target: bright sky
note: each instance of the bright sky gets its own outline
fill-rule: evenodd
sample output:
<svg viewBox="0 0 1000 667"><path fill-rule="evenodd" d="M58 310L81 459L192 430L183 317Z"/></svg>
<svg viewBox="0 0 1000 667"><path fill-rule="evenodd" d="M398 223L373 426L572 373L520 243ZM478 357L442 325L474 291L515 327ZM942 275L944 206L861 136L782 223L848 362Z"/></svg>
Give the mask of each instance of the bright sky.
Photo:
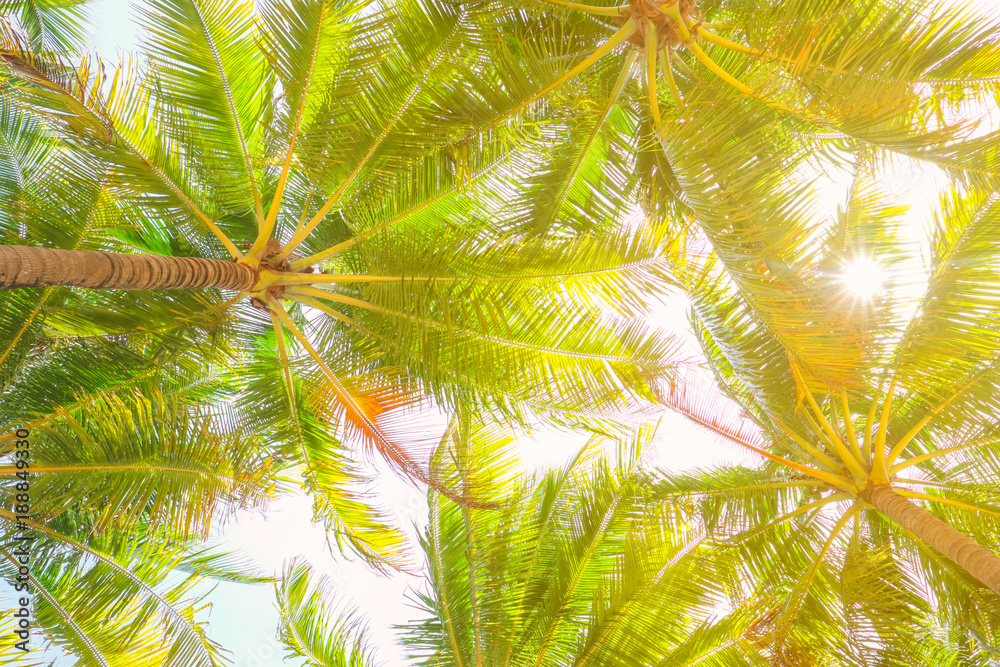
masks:
<svg viewBox="0 0 1000 667"><path fill-rule="evenodd" d="M267 515L244 513L222 531L217 540L221 547L248 555L264 572L279 573L284 560L302 555L335 581L343 602L357 607L369 618L373 643L379 647L378 655L384 665L406 665L401 648L395 643L392 625L415 618L415 611L407 605L407 591L422 584L420 578L407 576L377 577L362 565L330 554L322 527L311 523L310 500L300 493L275 502ZM212 596L211 634L215 640L234 650L237 667L278 667L283 664L281 647L274 638L278 620L271 587L221 583ZM728 463L749 462L741 452L720 444L681 417L667 412L657 433L652 463L675 470ZM128 0L98 0L94 4L94 29L89 42L112 63L120 52L135 48L137 30L133 14L136 3ZM426 524L426 497L424 491L410 486L388 471L382 471L374 490L383 505L392 509L401 527L408 527L413 538ZM518 443L527 470L538 470L564 462L584 441L579 437L549 430ZM916 206L913 216L916 231L927 210L921 201L936 190L934 174L903 165L885 177L882 187L894 194L911 197ZM685 301L680 297L669 299L658 312L657 321L666 329L684 329L686 325ZM826 218L844 198L844 182L834 177L817 203L817 213Z"/></svg>

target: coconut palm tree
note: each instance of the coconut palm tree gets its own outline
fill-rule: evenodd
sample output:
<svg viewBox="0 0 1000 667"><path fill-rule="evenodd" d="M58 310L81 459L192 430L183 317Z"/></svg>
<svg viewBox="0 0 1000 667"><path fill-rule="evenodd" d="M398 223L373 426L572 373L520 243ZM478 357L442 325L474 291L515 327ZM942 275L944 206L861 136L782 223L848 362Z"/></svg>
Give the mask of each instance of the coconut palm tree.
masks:
<svg viewBox="0 0 1000 667"><path fill-rule="evenodd" d="M866 664L935 637L926 614L935 616L938 631L949 638L951 655L962 664L988 664L1000 635L1000 559L997 555L998 516L996 301L998 208L996 188L983 180L947 184L926 221L926 236L914 233L905 208L878 187L879 174L861 157L846 203L832 218L808 227L775 215L775 228L787 231L773 256L760 263L752 299L706 247L677 262L672 275L690 294L695 325L721 393L702 393L678 383L661 394L668 405L764 460L762 465L667 477L663 492L685 503L711 533L724 537L742 560L743 582L736 596L742 600L756 598L764 605L757 632L780 664ZM859 266L866 269L868 284L849 291L847 282ZM759 316L759 303L783 307L774 324Z"/></svg>
<svg viewBox="0 0 1000 667"><path fill-rule="evenodd" d="M583 665L687 664L709 659L717 665L761 664L753 647L743 640L738 615L719 625L707 620L725 582L710 554L703 551L700 536L681 511L650 496L649 478L640 464L653 429L643 429L616 441L597 435L563 469L550 472L540 481L518 476L504 449L513 439L503 430L460 419L452 428L436 460L456 482L495 499L501 510L465 509L433 492L429 497L429 523L423 544L429 572L426 592L419 597L428 619L407 629L406 645L418 664ZM602 446L615 452L613 461L599 455Z"/></svg>
<svg viewBox="0 0 1000 667"><path fill-rule="evenodd" d="M344 432L359 438L411 478L434 485L420 459L420 444L437 438L414 423L410 409L430 395L436 404L488 403L518 417L558 410L574 419L648 395L647 380L663 371L671 345L628 318L644 308L634 291L653 280L657 249L651 235L599 230L581 239L527 233L522 219L533 214L515 181L530 168L538 143L521 137L543 134L543 124L497 122L508 99L495 66L480 57L474 41L496 35L496 27L458 5L377 7L312 0L263 4L172 1L150 3L144 16L146 61L128 60L109 79L97 59L80 59L71 66L31 48L27 37L8 27L3 36L5 175L4 245L0 247L0 283L6 290L0 360L10 369L52 338L115 336L197 341L199 359L217 345L234 352L244 390L237 401L247 417L306 465L307 480L329 525L374 561L395 556L391 548L364 546L386 527L371 516L357 529L358 507L337 505L331 483L359 478L339 441ZM623 317L603 317L611 308Z"/></svg>
<svg viewBox="0 0 1000 667"><path fill-rule="evenodd" d="M982 104L991 105L998 55L996 17L981 16L959 3L816 0L770 3L635 0L625 4L534 0L516 3L506 15L504 46L489 52L503 64L520 100L511 110L542 108L566 127L532 178L536 207L551 214L533 221L541 228L571 224L581 230L629 201L682 237L694 222L750 299L754 291L752 266L781 236L770 229L770 218L784 204L782 182L798 174L851 166L849 156L861 150L888 159L903 156L949 170L962 178L995 177L1000 169L996 154L997 127L981 127Z"/></svg>
<svg viewBox="0 0 1000 667"><path fill-rule="evenodd" d="M620 75L640 74L644 110L658 131L669 117L680 115L702 88L713 88L717 103L734 104L736 99L756 100L791 119L817 124L878 145L890 139L892 129L916 129L926 119L924 105L952 104L990 89L997 46L990 29L968 4L922 2L891 3L878 0L850 3L839 0L800 0L776 6L720 1L671 0L663 3L638 0L619 5L568 2L564 0L537 0L521 5L536 16L507 38L524 40L509 67L536 75L524 83L539 87L522 105L544 98L586 71L604 70L606 88ZM619 103L620 82L608 102L610 108ZM500 58L514 54L497 48ZM727 92L739 93L739 98L727 98ZM541 63L549 61L547 76ZM869 132L881 124L878 135Z"/></svg>
<svg viewBox="0 0 1000 667"><path fill-rule="evenodd" d="M275 437L282 455L303 462L322 517L374 563L395 557L398 540L379 540L380 523L343 492L342 480L358 478L335 436L337 426L351 429L407 473L449 496L467 495L463 485L445 487L446 470L426 470L393 432L394 418L426 392L448 406L467 399L505 405L509 414L618 404L643 393L646 376L660 372L668 349L635 326L599 323L595 314L609 305L630 316L641 309L631 291L652 279L656 253L643 238L607 233L643 182L649 202L672 214L672 231L686 242L708 241L728 273L686 266L673 277L696 295L715 360L760 403L765 436L802 450L797 454L743 442L812 478L765 482L821 490L819 482L898 515L897 457L948 420L933 417L884 452L889 430L919 411L916 395L941 399L934 415L948 415L964 402L945 391L984 358L963 366L939 350L927 354L938 379L885 363L888 401L862 372L886 331L821 308L825 293L800 274L816 251L802 221L804 192L785 183L810 156L888 150L936 162L969 179L970 202L987 193L995 162L993 136L955 144L965 129L936 121L965 90L981 91L996 49L978 29L941 30L963 24L955 14L937 20L872 2L865 20L823 23L824 16L854 12L848 3L800 2L745 11L723 4L704 13L736 20L728 27L703 23L691 4L594 11L574 4L563 9L588 15L575 23L516 12L493 14L477 5L361 9L355 5L299 1L259 5L160 2L148 10L151 62L125 64L109 82L95 60L68 66L34 50L30 36L4 33L5 139L3 230L9 245L0 246L0 284L10 289L0 354L17 381L39 348L89 337L128 339L131 351L195 336L213 346L225 340L245 370L236 406L251 429ZM568 620L556 615L526 619L526 634L541 628L540 654L589 660L608 644L581 645ZM847 395L845 415L860 402L884 417L854 459L847 432L861 433L853 417L838 423L824 395ZM619 105L640 56L646 83L637 107ZM623 639L624 653L685 650L681 630L658 648ZM575 83L601 85L603 105L561 84L579 74ZM601 16L622 21L610 42L601 42ZM590 599L543 587L544 594L574 606ZM972 623L945 604L948 624L966 631ZM754 639L770 621L761 622L732 636ZM776 656L794 655L786 645L762 640ZM697 418L700 413L669 393L665 398ZM788 405L789 387L812 413ZM465 516L488 511L462 498ZM779 372L788 354L785 382L760 377ZM511 182L532 173L527 195ZM575 57L579 36L596 50ZM228 300L198 287L239 292ZM751 338L767 334L777 341L770 349ZM149 292L79 292L78 287ZM968 343L964 329L944 346ZM132 383L138 363L122 371ZM844 238L858 233L852 217ZM619 53L634 42L642 53Z"/></svg>
<svg viewBox="0 0 1000 667"><path fill-rule="evenodd" d="M401 628L403 641L413 665L670 665L693 664L743 665L766 664L752 644L742 637L744 628L735 617L718 624L705 620L715 600L722 598L724 577L701 576L718 571L682 512L652 496L647 474L639 467L641 448L651 431L647 430L620 444L621 456L614 464L597 454L605 437L595 437L565 468L549 473L541 480L523 477L506 449L512 439L508 430L460 419L455 422L434 459L443 474L455 483L497 503L496 508L469 508L430 491L429 523L422 541L428 573L418 604L427 619ZM355 615L334 612L335 590L306 565L292 561L276 589L282 614L281 635L293 655L304 657L309 666L381 664L365 640L362 620Z"/></svg>

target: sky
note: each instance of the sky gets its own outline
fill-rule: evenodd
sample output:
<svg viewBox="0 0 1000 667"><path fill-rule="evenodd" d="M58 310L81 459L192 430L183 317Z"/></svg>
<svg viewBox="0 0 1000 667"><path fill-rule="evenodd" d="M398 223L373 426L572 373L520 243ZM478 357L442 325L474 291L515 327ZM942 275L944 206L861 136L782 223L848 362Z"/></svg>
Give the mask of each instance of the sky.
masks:
<svg viewBox="0 0 1000 667"><path fill-rule="evenodd" d="M212 542L222 549L245 554L260 571L277 575L286 559L302 556L335 582L340 604L357 607L369 621L370 637L381 663L388 666L406 665L402 649L395 642L392 626L419 617L409 600L421 584L421 577L399 575L386 577L373 574L364 565L330 552L322 527L311 522L310 501L303 493L294 493L274 502L266 514L242 512L213 535ZM278 619L271 586L220 583L211 595L210 636L233 651L237 667L275 667L288 664L275 637ZM673 413L665 413L656 434L650 464L677 471L726 463L749 463L751 459L733 448L721 444L689 422ZM136 3L128 0L98 0L93 5L93 28L88 42L106 59L114 63L118 54L134 50L139 32L134 19ZM426 494L387 470L379 470L374 491L413 540L426 524ZM580 436L544 428L517 443L526 472L537 472L564 462L583 443ZM933 172L902 165L885 175L882 185L886 191L908 198L913 204L914 234L919 234L919 224L926 214L925 200L937 190ZM656 309L655 321L662 327L686 335L686 303L681 295L669 298ZM833 173L817 202L817 215L828 215L844 196L844 182Z"/></svg>

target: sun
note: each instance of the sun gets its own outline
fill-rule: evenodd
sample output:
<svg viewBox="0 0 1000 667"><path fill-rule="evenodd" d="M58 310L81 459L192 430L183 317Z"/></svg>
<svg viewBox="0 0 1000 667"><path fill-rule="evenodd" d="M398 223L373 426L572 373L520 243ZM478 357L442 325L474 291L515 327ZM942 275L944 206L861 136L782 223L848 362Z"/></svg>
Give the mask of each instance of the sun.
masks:
<svg viewBox="0 0 1000 667"><path fill-rule="evenodd" d="M871 298L882 289L885 276L883 271L877 262L869 258L859 258L846 265L842 279L847 289L856 296L862 298Z"/></svg>

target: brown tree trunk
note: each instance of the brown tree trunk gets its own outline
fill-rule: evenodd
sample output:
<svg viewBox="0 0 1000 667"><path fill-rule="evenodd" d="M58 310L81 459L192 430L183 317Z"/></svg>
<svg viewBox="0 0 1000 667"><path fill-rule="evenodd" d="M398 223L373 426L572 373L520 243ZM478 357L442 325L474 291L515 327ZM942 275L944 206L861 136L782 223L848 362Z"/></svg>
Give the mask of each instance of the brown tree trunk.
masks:
<svg viewBox="0 0 1000 667"><path fill-rule="evenodd" d="M927 544L947 557L964 570L995 592L1000 595L1000 558L974 541L928 512L894 491L888 485L874 485L865 491L863 497L873 505L883 514L901 526L911 531Z"/></svg>
<svg viewBox="0 0 1000 667"><path fill-rule="evenodd" d="M11 245L0 245L0 289L10 289L56 285L119 290L152 290L214 288L238 291L250 291L258 280L257 271L248 266L229 261L199 258L120 254L116 253L41 248Z"/></svg>

